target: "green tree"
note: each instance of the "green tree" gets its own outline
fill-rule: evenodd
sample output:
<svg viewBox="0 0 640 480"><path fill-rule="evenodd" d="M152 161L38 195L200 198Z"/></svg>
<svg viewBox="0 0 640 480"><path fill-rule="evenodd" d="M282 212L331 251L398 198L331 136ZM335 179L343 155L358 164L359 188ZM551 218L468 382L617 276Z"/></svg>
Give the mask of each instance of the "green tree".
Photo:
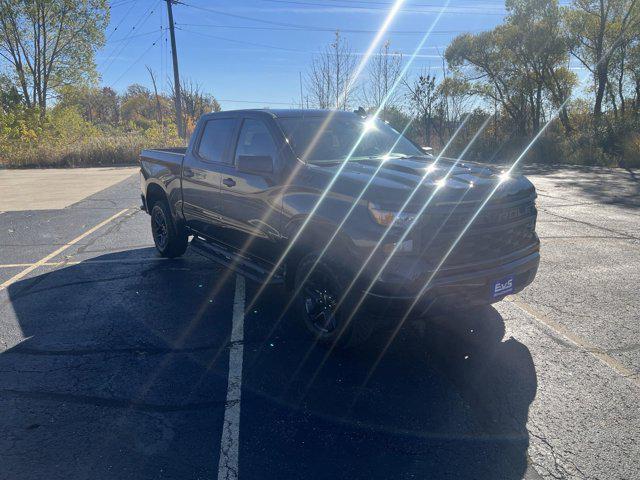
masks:
<svg viewBox="0 0 640 480"><path fill-rule="evenodd" d="M30 108L34 107L39 109L41 118L45 117L48 98L64 85L83 83L96 77L94 58L95 50L104 44L104 30L110 18L106 0L0 0L0 55L10 68L26 104Z"/></svg>
<svg viewBox="0 0 640 480"><path fill-rule="evenodd" d="M446 50L445 56L449 65L455 73L469 82L470 92L498 104L511 119L515 129L526 132L527 128L527 109L526 98L521 87L523 82L515 67L517 61L507 39L509 29L502 24L492 30L475 34L464 34L455 38Z"/></svg>
<svg viewBox="0 0 640 480"><path fill-rule="evenodd" d="M14 110L23 104L23 99L18 90L10 79L5 75L0 75L0 108L2 112L7 113Z"/></svg>
<svg viewBox="0 0 640 480"><path fill-rule="evenodd" d="M76 107L85 120L97 125L103 125L118 126L120 115L120 100L118 94L114 90L109 87L97 88L84 85L78 86L67 85L58 90L57 106L64 107Z"/></svg>
<svg viewBox="0 0 640 480"><path fill-rule="evenodd" d="M121 118L127 127L133 129L141 129L145 130L152 126L155 121L156 115L156 100L148 88L138 84L132 84L127 89L121 100Z"/></svg>
<svg viewBox="0 0 640 480"><path fill-rule="evenodd" d="M611 82L610 75L612 68L612 64L617 57L620 61L620 49L624 48L640 35L640 0L574 0L572 7L566 10L565 14L566 22L571 41L570 46L571 52L588 70L593 75L594 83L594 94L593 113L596 126L600 126L606 91ZM620 73L624 75L624 67Z"/></svg>
<svg viewBox="0 0 640 480"><path fill-rule="evenodd" d="M633 92L633 109L636 116L640 114L640 38L637 38L630 43L628 55L629 55L629 62L624 66L630 75Z"/></svg>
<svg viewBox="0 0 640 480"><path fill-rule="evenodd" d="M468 81L472 92L498 104L511 119L515 129L524 135L539 130L547 105L558 107L569 97L576 78L567 68L568 60L567 38L562 31L562 20L557 0L507 0L506 5L508 14L504 23L489 31L476 34L465 34L455 38L444 53L454 72ZM568 124L568 117L565 110L564 119Z"/></svg>
<svg viewBox="0 0 640 480"><path fill-rule="evenodd" d="M569 40L563 30L562 15L557 0L506 0L506 8L509 13L506 22L510 31L507 40L511 45L516 59L517 74L522 78L530 114L532 131L536 132L540 129L545 103L549 102L552 108L559 108L570 96L577 80L575 76L567 67L569 58L568 51ZM561 113L561 119L567 130L571 129L565 105Z"/></svg>

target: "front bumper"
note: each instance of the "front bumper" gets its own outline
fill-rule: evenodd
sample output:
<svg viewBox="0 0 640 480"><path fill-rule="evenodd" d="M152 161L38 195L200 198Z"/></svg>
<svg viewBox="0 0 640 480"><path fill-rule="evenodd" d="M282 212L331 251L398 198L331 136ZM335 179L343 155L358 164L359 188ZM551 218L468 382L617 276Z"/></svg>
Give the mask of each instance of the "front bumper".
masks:
<svg viewBox="0 0 640 480"><path fill-rule="evenodd" d="M510 294L517 293L533 282L537 271L540 259L539 251L535 251L523 257L501 264L469 272L450 274L445 273L435 276L428 286L421 294L417 293L410 295L394 294L373 291L363 292L365 311L386 315L405 315L409 310L412 315L419 316L434 308L460 308L486 305L500 301L505 296L493 297L491 290L492 282L513 274L514 282L514 289Z"/></svg>

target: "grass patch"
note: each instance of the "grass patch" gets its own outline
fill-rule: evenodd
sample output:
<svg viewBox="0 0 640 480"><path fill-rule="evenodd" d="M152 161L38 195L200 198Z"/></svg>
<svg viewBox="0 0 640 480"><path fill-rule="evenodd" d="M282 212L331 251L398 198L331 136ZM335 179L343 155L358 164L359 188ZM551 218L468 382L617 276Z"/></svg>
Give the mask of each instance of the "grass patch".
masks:
<svg viewBox="0 0 640 480"><path fill-rule="evenodd" d="M148 136L133 133L114 136L94 136L78 140L70 144L59 143L39 142L35 144L20 142L16 144L4 145L0 159L0 166L7 168L40 168L132 165L136 164L141 150L147 148L170 146L179 146L174 142L164 143Z"/></svg>

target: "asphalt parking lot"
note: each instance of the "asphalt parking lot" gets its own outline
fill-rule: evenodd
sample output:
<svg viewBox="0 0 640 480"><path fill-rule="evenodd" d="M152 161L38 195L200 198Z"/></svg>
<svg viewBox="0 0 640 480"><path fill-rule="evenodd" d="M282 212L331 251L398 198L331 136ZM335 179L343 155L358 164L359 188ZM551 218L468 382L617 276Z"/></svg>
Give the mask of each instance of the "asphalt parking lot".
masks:
<svg viewBox="0 0 640 480"><path fill-rule="evenodd" d="M529 171L539 193L539 232L542 242L542 263L535 283L524 292L486 309L417 320L406 326L378 364L383 338L375 338L359 351L331 354L313 346L293 317L279 315L287 301L280 287L268 287L249 312L243 310L259 286L219 268L192 252L177 260L161 260L153 249L147 215L139 210L138 176L133 175L62 208L29 210L0 205L0 272L0 479L166 478L403 479L640 478L640 174L623 170L551 168Z"/></svg>

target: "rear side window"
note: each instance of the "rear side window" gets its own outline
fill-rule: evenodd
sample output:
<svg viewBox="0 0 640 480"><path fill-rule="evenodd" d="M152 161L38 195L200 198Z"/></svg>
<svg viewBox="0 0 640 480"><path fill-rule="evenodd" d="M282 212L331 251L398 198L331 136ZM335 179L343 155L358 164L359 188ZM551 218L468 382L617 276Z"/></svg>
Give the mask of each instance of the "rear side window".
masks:
<svg viewBox="0 0 640 480"><path fill-rule="evenodd" d="M224 154L226 146L233 134L235 120L230 118L226 119L213 119L206 122L197 152L198 156L207 161L230 163L229 158L225 158Z"/></svg>
<svg viewBox="0 0 640 480"><path fill-rule="evenodd" d="M276 145L271 135L266 126L262 121L253 119L246 119L243 123L242 128L240 133L236 150L236 162L238 157L242 155L253 156L270 156L273 160L276 156Z"/></svg>

